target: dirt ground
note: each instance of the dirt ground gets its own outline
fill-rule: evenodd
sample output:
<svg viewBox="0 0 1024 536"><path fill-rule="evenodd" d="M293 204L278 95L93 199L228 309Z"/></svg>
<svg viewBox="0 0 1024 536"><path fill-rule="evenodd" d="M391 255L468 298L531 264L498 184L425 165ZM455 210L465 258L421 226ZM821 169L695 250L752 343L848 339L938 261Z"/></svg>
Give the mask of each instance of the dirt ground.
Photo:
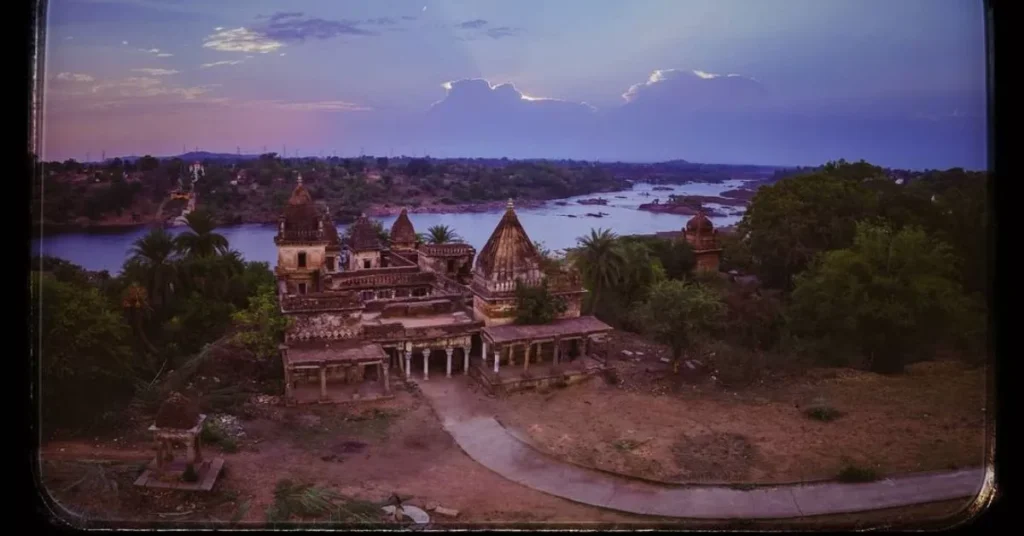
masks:
<svg viewBox="0 0 1024 536"><path fill-rule="evenodd" d="M889 376L844 369L817 370L799 377L773 378L741 391L726 390L707 378L696 384L681 383L661 359L664 350L638 339L618 346L638 349L642 355L625 356L616 351L611 360L621 381L617 386L597 377L575 388L518 394L495 406L503 424L518 427L549 452L579 464L651 479L678 482L778 483L834 478L845 465L871 468L882 475L984 465L985 436L985 369L969 369L952 361L916 363L903 375ZM825 404L843 413L830 423L813 420L803 413L813 404Z"/></svg>
<svg viewBox="0 0 1024 536"><path fill-rule="evenodd" d="M382 503L395 493L420 508L432 503L461 511L455 520L433 514L431 522L440 525L498 526L631 527L669 526L674 528L765 527L859 528L935 522L943 526L958 518L968 501L954 501L857 514L788 520L732 523L642 517L586 506L535 491L502 478L468 458L443 429L426 401L396 380L396 399L353 405L309 405L290 408L253 402L236 415L241 430L233 431L237 451L222 441L204 446L204 455L224 457L226 470L210 493L135 488L133 481L154 455L143 418L112 436L49 442L42 447L41 487L55 499L54 516L75 525L117 522L135 527L144 522L168 526L224 524L263 525L274 502L274 487L283 479L316 485L355 499ZM622 386L606 386L600 379L547 394L530 393L480 401L480 410L496 411L503 422L519 425L564 457L611 469L639 474L769 481L832 476L842 455L884 464L884 470L913 470L980 463L982 417L979 373L944 367L917 369L904 378L886 379L848 373L737 394L701 387L676 390L645 378L643 370L655 366L642 360L622 362ZM792 404L820 394L848 414L828 424L806 419ZM663 433L669 427L681 430L678 435Z"/></svg>

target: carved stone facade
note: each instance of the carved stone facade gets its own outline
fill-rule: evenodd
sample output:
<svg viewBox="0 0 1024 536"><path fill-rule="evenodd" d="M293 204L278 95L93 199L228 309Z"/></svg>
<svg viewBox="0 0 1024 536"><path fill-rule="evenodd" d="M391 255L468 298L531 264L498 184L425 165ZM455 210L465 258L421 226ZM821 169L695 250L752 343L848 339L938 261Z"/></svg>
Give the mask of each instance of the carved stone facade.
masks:
<svg viewBox="0 0 1024 536"><path fill-rule="evenodd" d="M471 365L470 354L486 326L508 325L514 321L516 284L545 285L569 304L563 319L579 318L583 289L577 273L571 271L548 274L541 269L542 259L519 222L510 200L507 210L478 258L474 247L460 243L422 245L417 243L414 228L405 211L390 231L391 247L384 247L373 224L364 216L356 221L347 241L339 241L334 223L316 208L300 181L282 217L277 237L279 296L282 312L294 319L281 348L286 378L286 398L295 401L310 390L298 384L320 381L313 400L335 400L337 389L373 387L377 396L390 396L388 374L391 369L407 378L421 370L423 379L428 379L432 362L450 377L453 370L468 374ZM362 390L345 399L367 399ZM575 335L566 332L567 341Z"/></svg>

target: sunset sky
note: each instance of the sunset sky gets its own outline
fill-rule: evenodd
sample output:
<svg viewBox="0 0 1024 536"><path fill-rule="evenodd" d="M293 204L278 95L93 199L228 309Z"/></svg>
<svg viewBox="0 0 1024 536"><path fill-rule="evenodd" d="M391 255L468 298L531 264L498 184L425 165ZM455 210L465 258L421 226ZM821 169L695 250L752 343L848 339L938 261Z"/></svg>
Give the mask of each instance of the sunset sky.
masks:
<svg viewBox="0 0 1024 536"><path fill-rule="evenodd" d="M173 155L185 148L221 152L297 151L302 155L408 154L453 157L567 158L636 161L684 159L696 162L809 165L840 158L908 168L986 167L985 34L981 0L290 0L49 0L46 45L43 157L48 160L123 155Z"/></svg>

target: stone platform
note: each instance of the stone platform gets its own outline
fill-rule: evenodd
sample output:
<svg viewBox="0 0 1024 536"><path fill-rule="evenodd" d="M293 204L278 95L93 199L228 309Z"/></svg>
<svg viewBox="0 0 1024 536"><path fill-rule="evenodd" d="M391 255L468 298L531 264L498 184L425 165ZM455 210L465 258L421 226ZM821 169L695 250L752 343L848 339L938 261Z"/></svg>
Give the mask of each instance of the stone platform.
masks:
<svg viewBox="0 0 1024 536"><path fill-rule="evenodd" d="M224 458L216 458L211 460L205 460L199 463L196 469L199 478L194 482L185 482L180 479L180 475L184 472L186 465L183 460L177 460L170 463L166 472L168 479L161 479L155 469L155 461L151 462L133 485L152 488L175 489L189 491L211 491L225 464Z"/></svg>
<svg viewBox="0 0 1024 536"><path fill-rule="evenodd" d="M523 369L522 363L510 366L502 364L497 375L493 370L493 361L485 363L479 358L471 360L470 374L495 395L546 387L561 387L581 382L592 376L601 373L605 368L604 364L592 358L582 357L570 362L563 362L558 364L546 363L531 363L527 369Z"/></svg>

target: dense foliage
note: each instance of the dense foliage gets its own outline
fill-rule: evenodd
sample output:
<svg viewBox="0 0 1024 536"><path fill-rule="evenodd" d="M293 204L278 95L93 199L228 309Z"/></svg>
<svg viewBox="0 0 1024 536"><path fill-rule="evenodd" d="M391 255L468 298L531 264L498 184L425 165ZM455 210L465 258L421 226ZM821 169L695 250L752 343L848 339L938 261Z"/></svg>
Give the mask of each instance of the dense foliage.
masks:
<svg viewBox="0 0 1024 536"><path fill-rule="evenodd" d="M546 324L551 322L566 311L567 307L565 300L551 293L546 284L535 286L522 285L517 283L515 295L516 295L515 324Z"/></svg>
<svg viewBox="0 0 1024 536"><path fill-rule="evenodd" d="M237 324L240 346L263 358L276 352L285 323L274 298L275 277L266 263L247 262L216 232L207 214L194 211L189 229L175 237L158 227L134 242L120 274L112 277L106 272L93 273L58 258L35 258L31 276L33 340L38 344L43 412L47 426L89 428L109 409L124 405L140 386L150 386L166 372L181 368L208 345L222 338Z"/></svg>

